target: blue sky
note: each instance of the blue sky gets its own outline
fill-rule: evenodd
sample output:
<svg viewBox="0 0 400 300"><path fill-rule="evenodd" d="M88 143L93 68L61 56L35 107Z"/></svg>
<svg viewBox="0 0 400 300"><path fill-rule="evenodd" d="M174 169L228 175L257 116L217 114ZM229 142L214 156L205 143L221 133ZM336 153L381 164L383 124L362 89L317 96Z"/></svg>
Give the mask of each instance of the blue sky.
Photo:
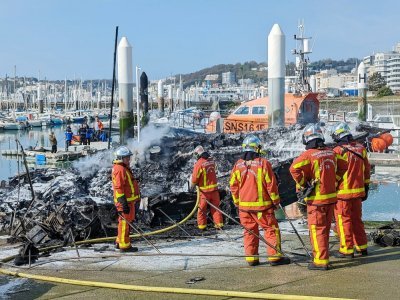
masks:
<svg viewBox="0 0 400 300"><path fill-rule="evenodd" d="M400 1L396 0L375 1L347 0L323 1L301 0L139 0L1 0L0 11L0 77L14 75L14 65L17 65L17 76L38 76L40 70L41 77L51 79L75 78L91 79L112 77L112 66L115 26L119 25L119 36L126 36L133 47L133 63L142 67L151 79L158 79L173 74L188 73L220 63L234 63L254 60L258 62L267 61L267 36L274 23L279 23L286 36L287 60L294 61L289 51L296 46L292 38L296 32L298 20L304 19L307 34L314 36L314 53L310 55L311 62L322 58L345 59L351 57L361 58L374 52L390 50L400 39L399 23Z"/></svg>

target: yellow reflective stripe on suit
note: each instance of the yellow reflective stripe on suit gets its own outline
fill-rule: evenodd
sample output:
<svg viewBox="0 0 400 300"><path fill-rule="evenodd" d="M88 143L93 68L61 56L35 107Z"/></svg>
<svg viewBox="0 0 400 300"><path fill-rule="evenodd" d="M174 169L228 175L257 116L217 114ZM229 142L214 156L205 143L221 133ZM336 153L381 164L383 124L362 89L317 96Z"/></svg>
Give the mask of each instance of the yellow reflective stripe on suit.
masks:
<svg viewBox="0 0 400 300"><path fill-rule="evenodd" d="M293 166L293 168L299 168L306 165L310 164L310 160L305 160L303 161L298 163Z"/></svg>
<svg viewBox="0 0 400 300"><path fill-rule="evenodd" d="M337 193L338 195L351 194L363 192L365 191L365 189L363 186L362 188L352 189L347 189L339 190Z"/></svg>

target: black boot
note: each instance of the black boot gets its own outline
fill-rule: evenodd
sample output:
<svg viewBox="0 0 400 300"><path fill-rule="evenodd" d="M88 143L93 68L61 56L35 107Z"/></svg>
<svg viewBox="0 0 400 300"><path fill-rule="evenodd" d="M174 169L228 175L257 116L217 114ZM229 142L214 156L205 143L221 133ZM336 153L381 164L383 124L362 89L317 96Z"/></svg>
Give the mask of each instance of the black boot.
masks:
<svg viewBox="0 0 400 300"><path fill-rule="evenodd" d="M338 251L336 252L334 252L333 255L334 257L342 259L344 258L345 259L350 259L354 258L354 254L353 253L349 254L344 254Z"/></svg>
<svg viewBox="0 0 400 300"><path fill-rule="evenodd" d="M248 262L249 266L256 266L260 264L259 261L260 260L256 260L254 261Z"/></svg>
<svg viewBox="0 0 400 300"><path fill-rule="evenodd" d="M138 248L136 247L128 247L130 248L123 249L119 249L121 253L128 253L137 252L138 250Z"/></svg>
<svg viewBox="0 0 400 300"><path fill-rule="evenodd" d="M329 269L328 265L322 266L315 265L314 263L309 263L308 268L310 270L319 270L324 271L329 270Z"/></svg>
<svg viewBox="0 0 400 300"><path fill-rule="evenodd" d="M291 262L290 258L286 257L283 257L278 260L276 261L270 261L270 265L273 266L283 265L290 264Z"/></svg>
<svg viewBox="0 0 400 300"><path fill-rule="evenodd" d="M358 254L362 256L368 256L368 250L367 249L363 249L365 250L357 251L357 255Z"/></svg>

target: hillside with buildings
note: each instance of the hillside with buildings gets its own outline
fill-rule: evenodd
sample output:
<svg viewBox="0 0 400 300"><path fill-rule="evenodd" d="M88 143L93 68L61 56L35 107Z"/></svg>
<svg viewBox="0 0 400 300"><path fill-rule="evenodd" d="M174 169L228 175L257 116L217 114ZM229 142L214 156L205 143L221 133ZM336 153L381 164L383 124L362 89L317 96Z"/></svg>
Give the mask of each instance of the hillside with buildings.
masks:
<svg viewBox="0 0 400 300"><path fill-rule="evenodd" d="M268 68L266 62L250 62L231 64L220 64L191 73L178 75L150 82L149 87L149 99L155 102L159 94L158 89L160 81L165 99L181 99L185 101L219 101L230 100L240 101L252 99L268 94ZM310 78L310 87L313 91L326 93L328 97L349 96L358 96L357 80L357 65L363 60L366 67L368 78L378 78L378 87L371 81L370 93L379 95L379 88L384 88L388 93L383 95L400 94L400 42L391 51L383 52L376 52L361 59L353 58L342 60L324 59L310 63L307 71ZM69 102L73 103L78 99L88 102L96 101L105 105L109 103L111 92L111 80L88 79L72 80L68 79L51 81L29 77L17 76L11 77L7 76L0 78L0 99L2 106L10 107L10 103L25 103L25 106L36 102L39 97L43 97L53 107L61 103ZM294 62L286 64L286 73L285 86L286 92L293 92L297 70Z"/></svg>

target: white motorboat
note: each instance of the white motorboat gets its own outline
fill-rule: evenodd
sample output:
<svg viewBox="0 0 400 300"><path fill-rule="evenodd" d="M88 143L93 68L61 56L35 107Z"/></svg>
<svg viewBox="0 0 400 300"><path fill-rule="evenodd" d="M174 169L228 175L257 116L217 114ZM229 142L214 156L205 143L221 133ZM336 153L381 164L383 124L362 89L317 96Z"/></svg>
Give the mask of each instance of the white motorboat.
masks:
<svg viewBox="0 0 400 300"><path fill-rule="evenodd" d="M22 122L10 122L4 121L0 123L0 128L2 128L4 130L15 130L26 129L27 127L26 123Z"/></svg>
<svg viewBox="0 0 400 300"><path fill-rule="evenodd" d="M371 122L368 122L372 125L381 128L397 130L397 131L400 130L400 115L385 115L377 114Z"/></svg>
<svg viewBox="0 0 400 300"><path fill-rule="evenodd" d="M28 122L30 127L42 127L42 120L35 119L37 120L29 120Z"/></svg>

